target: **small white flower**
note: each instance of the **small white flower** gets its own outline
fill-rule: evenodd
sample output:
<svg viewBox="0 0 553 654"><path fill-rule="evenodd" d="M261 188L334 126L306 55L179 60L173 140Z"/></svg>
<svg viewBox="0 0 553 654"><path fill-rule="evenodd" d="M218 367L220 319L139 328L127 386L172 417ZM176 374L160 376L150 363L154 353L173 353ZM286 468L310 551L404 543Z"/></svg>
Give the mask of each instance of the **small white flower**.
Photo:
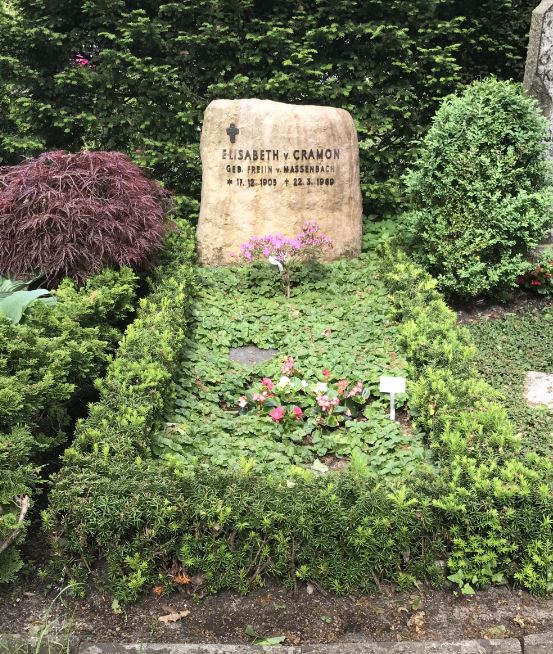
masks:
<svg viewBox="0 0 553 654"><path fill-rule="evenodd" d="M277 384L277 387L280 388L285 388L290 382L290 378L286 376L282 376L279 380Z"/></svg>
<svg viewBox="0 0 553 654"><path fill-rule="evenodd" d="M325 383L320 382L316 384L315 384L312 389L314 393L318 394L322 394L327 392L329 386Z"/></svg>
<svg viewBox="0 0 553 654"><path fill-rule="evenodd" d="M301 388L303 389L307 388L308 384L309 383L305 380L302 380L301 383Z"/></svg>

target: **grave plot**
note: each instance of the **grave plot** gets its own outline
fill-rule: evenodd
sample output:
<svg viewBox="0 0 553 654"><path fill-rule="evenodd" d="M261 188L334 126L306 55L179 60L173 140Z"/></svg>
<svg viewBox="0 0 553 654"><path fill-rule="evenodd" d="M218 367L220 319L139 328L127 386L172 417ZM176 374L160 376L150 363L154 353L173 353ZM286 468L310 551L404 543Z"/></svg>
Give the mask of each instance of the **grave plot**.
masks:
<svg viewBox="0 0 553 654"><path fill-rule="evenodd" d="M396 328L388 319L386 294L377 274L375 257L366 255L360 259L304 268L290 300L284 298L274 271L267 268L201 269L200 288L193 310L194 321L177 387L178 397L167 413L165 429L156 436L155 453L180 467L211 466L230 469L253 465L257 469L286 474L296 465L322 472L342 468L352 457L363 457L375 474L400 475L412 470L423 460L422 438L411 430L404 404L407 396L399 396L398 422L389 420L389 396L379 393L379 379L381 375L405 376L405 360L397 353Z"/></svg>

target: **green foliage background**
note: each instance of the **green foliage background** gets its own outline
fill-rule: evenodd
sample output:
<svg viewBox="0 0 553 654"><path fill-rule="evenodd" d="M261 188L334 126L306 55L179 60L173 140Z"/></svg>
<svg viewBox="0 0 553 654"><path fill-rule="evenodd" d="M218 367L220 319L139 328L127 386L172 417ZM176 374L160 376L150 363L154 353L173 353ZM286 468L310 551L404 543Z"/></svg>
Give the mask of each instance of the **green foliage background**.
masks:
<svg viewBox="0 0 553 654"><path fill-rule="evenodd" d="M199 132L205 107L212 98L257 97L295 103L333 105L349 110L355 119L360 136L362 185L367 214L389 212L401 201L401 176L410 160L412 145L425 131L440 99L466 82L491 73L521 80L533 0L369 0L361 3L348 0L212 0L154 2L150 0L64 0L14 0L0 9L0 161L10 163L42 149L62 148L76 150L83 147L124 151L154 170L154 176L185 197L188 214L197 211L200 187ZM73 60L79 51L92 58L93 67L78 67Z"/></svg>

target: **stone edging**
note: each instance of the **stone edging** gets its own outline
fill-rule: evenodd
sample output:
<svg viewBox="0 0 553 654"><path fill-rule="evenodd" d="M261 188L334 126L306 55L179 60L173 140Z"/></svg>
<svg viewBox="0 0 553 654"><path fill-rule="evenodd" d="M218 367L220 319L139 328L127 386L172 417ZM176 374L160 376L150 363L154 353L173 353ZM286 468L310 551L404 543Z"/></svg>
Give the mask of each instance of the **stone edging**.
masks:
<svg viewBox="0 0 553 654"><path fill-rule="evenodd" d="M38 639L0 634L0 654L461 654L553 654L553 632L526 636L520 640L516 639L442 641L369 642L291 646L260 647L247 644L190 644L168 643L118 643L114 642L98 643L74 640L62 642L56 639L44 640L39 643Z"/></svg>

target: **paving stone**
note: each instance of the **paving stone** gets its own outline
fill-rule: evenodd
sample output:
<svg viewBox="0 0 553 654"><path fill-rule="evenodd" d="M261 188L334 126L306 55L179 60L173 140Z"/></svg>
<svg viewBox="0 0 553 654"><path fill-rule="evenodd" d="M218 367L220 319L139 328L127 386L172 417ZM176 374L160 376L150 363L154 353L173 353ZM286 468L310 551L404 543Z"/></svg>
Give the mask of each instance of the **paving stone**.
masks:
<svg viewBox="0 0 553 654"><path fill-rule="evenodd" d="M82 643L78 654L262 654L300 654L300 648L283 646L273 647L264 647L248 645L206 644L173 644L151 643L131 643L127 644L115 643Z"/></svg>
<svg viewBox="0 0 553 654"><path fill-rule="evenodd" d="M531 406L536 406L545 405L553 409L553 374L551 374L535 371L529 371L526 376L525 393L527 404Z"/></svg>
<svg viewBox="0 0 553 654"><path fill-rule="evenodd" d="M527 636L524 639L524 654L553 654L553 632L546 633Z"/></svg>
<svg viewBox="0 0 553 654"><path fill-rule="evenodd" d="M259 647L248 645L225 645L221 644L207 645L183 644L124 644L108 643L82 644L78 654L257 654L261 652L265 654L518 654L522 653L520 642L515 639L505 639L503 640L472 640L452 642L354 643L346 643L330 645L307 645L300 647ZM539 653L553 650L535 650Z"/></svg>
<svg viewBox="0 0 553 654"><path fill-rule="evenodd" d="M273 349L261 349L253 345L248 345L230 349L229 356L232 361L247 365L254 365L269 360L277 354L277 350Z"/></svg>
<svg viewBox="0 0 553 654"><path fill-rule="evenodd" d="M451 642L433 642L429 641L390 643L367 643L305 646L301 648L302 654L521 654L522 650L519 640L514 639L504 639L500 640L471 640Z"/></svg>

